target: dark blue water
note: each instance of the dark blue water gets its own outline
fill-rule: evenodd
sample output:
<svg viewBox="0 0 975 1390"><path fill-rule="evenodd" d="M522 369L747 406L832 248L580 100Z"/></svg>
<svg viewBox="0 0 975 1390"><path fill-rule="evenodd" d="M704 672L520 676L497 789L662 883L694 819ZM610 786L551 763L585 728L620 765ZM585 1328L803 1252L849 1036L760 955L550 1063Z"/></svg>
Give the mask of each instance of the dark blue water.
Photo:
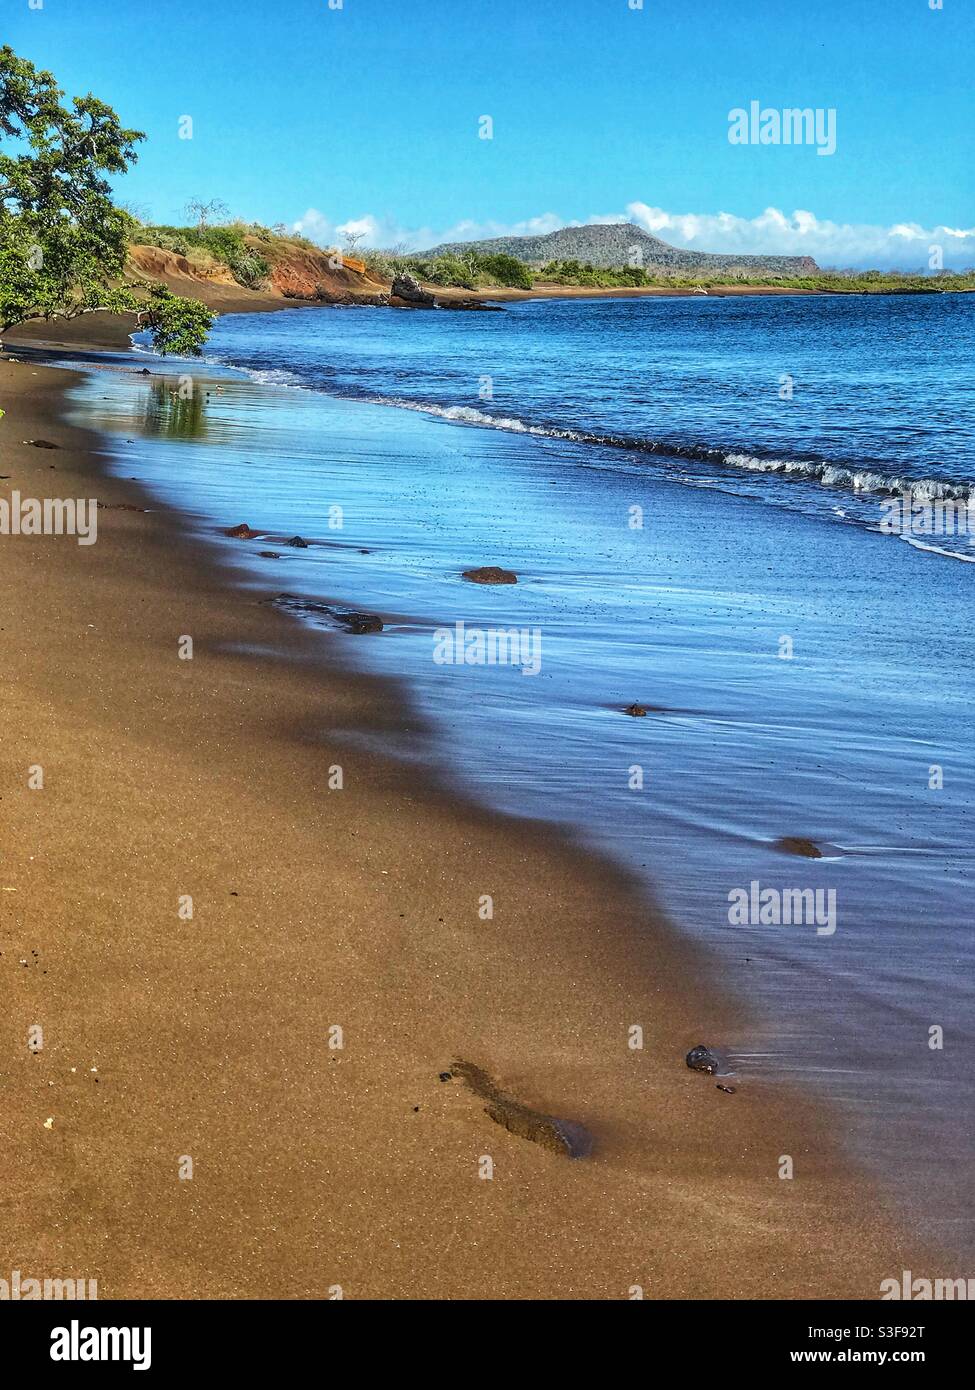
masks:
<svg viewBox="0 0 975 1390"><path fill-rule="evenodd" d="M742 1035L723 1039L743 1085L806 1085L832 1101L837 1137L878 1171L926 1236L967 1257L975 1253L975 936L972 919L975 734L971 695L975 645L967 535L903 541L875 530L884 495L812 475L783 475L703 457L704 448L807 461L963 488L973 476L973 298L923 298L523 303L502 314L303 310L221 320L212 353L247 367L182 399L171 382L97 373L78 396L84 420L108 431L117 468L193 518L199 534L251 577L255 589L374 610L387 626L367 639L320 629L342 660L398 677L434 731L434 771L510 813L556 821L644 877L720 978L752 1006ZM538 632L542 651L537 675L510 664L438 664L437 631L461 621L478 629ZM836 929L729 921L729 895L755 882L778 891L836 893ZM487 590L463 581L461 570L484 563L515 569L517 585ZM797 859L775 848L780 836L808 836L823 849L821 860ZM607 438L667 439L683 453L626 447ZM221 530L244 520L263 534L251 543L226 540ZM779 375L793 376L793 400L778 398ZM312 542L306 551L280 545L297 531ZM635 700L651 708L644 719L622 713ZM483 415L521 422L492 428ZM494 400L477 396L489 376Z"/></svg>

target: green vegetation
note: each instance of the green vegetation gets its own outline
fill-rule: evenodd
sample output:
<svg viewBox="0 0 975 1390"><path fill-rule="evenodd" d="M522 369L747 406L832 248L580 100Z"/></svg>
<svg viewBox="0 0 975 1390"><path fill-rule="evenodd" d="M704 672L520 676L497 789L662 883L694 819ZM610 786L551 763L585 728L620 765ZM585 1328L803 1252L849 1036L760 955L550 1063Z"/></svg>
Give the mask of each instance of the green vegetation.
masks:
<svg viewBox="0 0 975 1390"><path fill-rule="evenodd" d="M735 285L842 293L930 293L975 289L975 270L959 273L941 272L935 275L872 271L820 271L799 275L747 272L737 269L700 274L653 272L640 269L604 269L576 260L550 261L534 273L534 284L604 288L646 287L667 288L708 288Z"/></svg>
<svg viewBox="0 0 975 1390"><path fill-rule="evenodd" d="M163 354L172 353L181 356L199 356L214 319L214 313L201 302L194 299L173 296L165 286L149 283L147 298L136 306L140 328L150 330L155 348Z"/></svg>
<svg viewBox="0 0 975 1390"><path fill-rule="evenodd" d="M366 250L359 253L369 269L379 276L390 280L399 273L410 273L423 283L447 287L452 286L471 290L493 286L532 289L533 277L530 268L514 257L503 254L448 254L431 257L417 256L396 251Z"/></svg>
<svg viewBox="0 0 975 1390"><path fill-rule="evenodd" d="M200 303L178 300L162 287L121 285L134 218L113 204L106 175L124 173L137 158L135 146L143 137L140 132L122 127L113 109L90 94L63 105L64 94L48 71L39 71L5 45L0 53L0 333L29 320L69 319L97 309L139 312L142 326L149 329L158 351L199 354L214 316ZM148 291L148 300L134 293L139 288Z"/></svg>
<svg viewBox="0 0 975 1390"><path fill-rule="evenodd" d="M259 289L265 284L270 273L270 266L266 258L247 244L245 234L253 234L253 229L243 224L186 227L134 224L128 240L166 250L178 255L200 259L195 253L204 252L202 260L225 265L239 284L251 289Z"/></svg>
<svg viewBox="0 0 975 1390"><path fill-rule="evenodd" d="M637 287L690 280L688 276L653 275L641 269L631 268L621 268L609 269L596 267L590 263L573 259L554 260L541 267L535 274L535 283L600 287L605 288Z"/></svg>
<svg viewBox="0 0 975 1390"><path fill-rule="evenodd" d="M495 253L484 255L476 255L474 259L485 282L514 288L531 289L533 285L533 277L529 267L514 257L503 253Z"/></svg>

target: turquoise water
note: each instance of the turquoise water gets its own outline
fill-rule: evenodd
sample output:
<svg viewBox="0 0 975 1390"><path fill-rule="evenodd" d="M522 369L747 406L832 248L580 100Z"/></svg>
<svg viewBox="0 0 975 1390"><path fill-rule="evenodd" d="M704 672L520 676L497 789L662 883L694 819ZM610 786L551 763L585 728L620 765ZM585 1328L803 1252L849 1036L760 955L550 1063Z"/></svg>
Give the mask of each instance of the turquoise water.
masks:
<svg viewBox="0 0 975 1390"><path fill-rule="evenodd" d="M441 777L516 815L553 820L647 878L682 932L699 944L724 982L754 1006L747 1035L725 1039L743 1086L797 1082L829 1097L841 1141L874 1166L930 1238L970 1255L973 1113L972 797L973 793L971 566L876 532L870 516L837 516L839 486L597 442L611 410L606 361L627 359L633 304L600 304L600 367L565 364L566 418L536 433L443 413L478 353L524 372L536 314L454 315L305 311L222 321L213 352L248 364L183 402L174 384L96 372L77 395L79 414L108 432L115 467L184 511L229 564L244 565L256 590L367 609L385 620L382 634L350 637L319 615L322 641L351 663L397 676L435 734L421 754ZM914 301L793 301L784 314L813 316L794 338L843 336L822 305L877 318L865 389L848 379L862 348L831 359L853 413L823 410L798 433L764 400L721 425L735 447L812 458L812 438L887 473L962 483L971 465L970 380L942 407L904 358L955 331L970 344L971 311L941 297ZM729 895L755 881L764 889L835 894L832 927L730 922ZM701 370L719 384L733 341L772 378L780 352L762 315L727 301L708 305L713 353ZM518 664L443 664L436 655L458 621L488 633L516 630L541 643L537 675ZM386 362L399 360L415 404L447 361L437 413L374 403ZM652 301L660 341L701 340L686 301ZM589 442L564 436L581 404L586 370L598 377ZM465 567L491 564L516 570L517 585L483 589L460 578ZM561 353L570 327L592 344L589 305L559 305ZM650 429L654 401L640 398L612 435ZM815 861L781 853L776 839L809 836L825 854ZM388 332L382 355L362 363L357 391L346 389L356 354ZM263 533L255 542L228 541L219 531L244 520ZM887 412L880 382L895 315ZM718 403L697 433L716 448ZM680 435L690 444L693 397L681 404ZM311 389L316 352L327 390ZM643 719L622 713L635 700L651 710ZM859 345L870 332L861 317L850 330ZM558 383L545 380L544 393L558 411ZM281 544L297 532L311 542L306 550ZM530 402L517 397L512 418L527 419ZM848 504L880 504L847 488ZM385 394L404 398L402 377Z"/></svg>

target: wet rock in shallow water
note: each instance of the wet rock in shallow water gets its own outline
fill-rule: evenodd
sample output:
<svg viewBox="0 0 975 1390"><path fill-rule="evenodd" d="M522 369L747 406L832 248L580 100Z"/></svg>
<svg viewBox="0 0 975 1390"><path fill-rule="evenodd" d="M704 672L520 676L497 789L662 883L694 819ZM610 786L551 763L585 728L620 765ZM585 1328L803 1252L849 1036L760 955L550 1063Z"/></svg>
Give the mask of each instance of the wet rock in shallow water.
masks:
<svg viewBox="0 0 975 1390"><path fill-rule="evenodd" d="M435 301L437 308L451 310L505 312L501 304L492 304L474 299L456 299L444 297L437 297Z"/></svg>
<svg viewBox="0 0 975 1390"><path fill-rule="evenodd" d="M308 548L308 542L301 537L296 535L288 540L286 544L293 548Z"/></svg>
<svg viewBox="0 0 975 1390"><path fill-rule="evenodd" d="M248 539L256 538L259 533L251 529L247 523L241 523L236 526L228 529L225 533L229 538Z"/></svg>
<svg viewBox="0 0 975 1390"><path fill-rule="evenodd" d="M383 621L376 615L347 610L333 609L332 616L350 632L357 634L373 633L383 631Z"/></svg>
<svg viewBox="0 0 975 1390"><path fill-rule="evenodd" d="M719 1070L720 1062L710 1048L704 1045L697 1045L690 1050L686 1056L686 1064L688 1068L709 1074L713 1074Z"/></svg>
<svg viewBox="0 0 975 1390"><path fill-rule="evenodd" d="M451 1073L464 1080L470 1090L485 1102L485 1113L495 1122L514 1134L532 1141L553 1152L572 1158L584 1157L591 1153L593 1145L592 1137L582 1124L549 1115L525 1105L504 1093L484 1070L471 1063L458 1061L451 1064Z"/></svg>
<svg viewBox="0 0 975 1390"><path fill-rule="evenodd" d="M517 584L517 576L514 572L495 566L486 566L472 569L462 572L462 577L471 582L490 585L495 584Z"/></svg>
<svg viewBox="0 0 975 1390"><path fill-rule="evenodd" d="M275 605L302 616L325 619L330 627L337 625L356 635L383 631L383 621L376 615L343 608L287 593L282 593L271 600Z"/></svg>
<svg viewBox="0 0 975 1390"><path fill-rule="evenodd" d="M804 857L816 859L823 857L823 853L815 843L808 839L801 837L788 836L778 839L772 847L782 852Z"/></svg>
<svg viewBox="0 0 975 1390"><path fill-rule="evenodd" d="M647 708L637 703L634 703L624 709L624 713L632 717L645 717L647 714Z"/></svg>
<svg viewBox="0 0 975 1390"><path fill-rule="evenodd" d="M260 558L280 558L279 552L267 551L258 552Z"/></svg>

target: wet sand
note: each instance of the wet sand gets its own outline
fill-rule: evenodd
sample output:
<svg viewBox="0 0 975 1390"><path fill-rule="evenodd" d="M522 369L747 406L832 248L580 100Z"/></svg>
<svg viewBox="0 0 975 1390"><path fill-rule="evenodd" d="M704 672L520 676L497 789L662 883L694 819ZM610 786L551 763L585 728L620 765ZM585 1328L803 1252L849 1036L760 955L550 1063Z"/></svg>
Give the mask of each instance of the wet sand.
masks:
<svg viewBox="0 0 975 1390"><path fill-rule="evenodd" d="M394 683L349 673L298 622L236 587L171 514L100 471L95 438L61 421L65 371L0 360L3 495L100 497L98 544L84 548L68 537L0 537L8 587L0 641L4 687L2 916L0 922L2 1149L8 1189L0 1224L0 1272L95 1278L104 1297L365 1298L628 1298L636 1285L650 1298L878 1297L880 1279L926 1265L915 1239L885 1221L881 1197L830 1145L830 1114L805 1096L743 1082L731 1096L684 1065L684 1053L741 1025L739 1011L634 881L553 831L487 813L437 786L437 749ZM484 1097L500 1095L517 1109L585 1127L593 1152L575 1159L486 1111ZM378 732L423 752L424 773L365 751ZM28 768L43 766L43 790L28 789ZM193 920L180 918L180 895L192 895ZM631 1026L643 1027L643 1049L628 1047ZM193 660L178 657L183 636L193 636ZM780 1178L781 1156L791 1155L795 1177ZM28 1045L33 1026L44 1029L41 1051ZM21 444L42 437L57 451Z"/></svg>

